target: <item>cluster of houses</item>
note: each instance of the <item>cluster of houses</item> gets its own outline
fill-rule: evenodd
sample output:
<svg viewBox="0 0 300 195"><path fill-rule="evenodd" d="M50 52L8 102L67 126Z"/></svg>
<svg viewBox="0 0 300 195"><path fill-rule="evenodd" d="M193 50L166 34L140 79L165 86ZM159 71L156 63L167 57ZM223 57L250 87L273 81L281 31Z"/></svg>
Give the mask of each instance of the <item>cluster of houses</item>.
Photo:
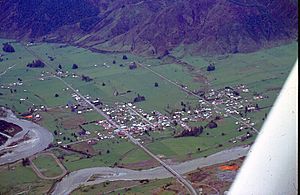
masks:
<svg viewBox="0 0 300 195"><path fill-rule="evenodd" d="M207 92L202 94L203 99L200 99L196 108L192 108L185 110L178 110L173 112L172 114L166 115L156 111L149 113L146 112L132 103L120 103L116 102L112 107L101 103L100 99L93 100L88 96L85 97L100 109L115 122L120 125L122 129L132 134L141 135L147 131L163 130L175 124L180 126L185 130L191 130L192 128L189 122L202 121L211 121L217 118L226 118L233 114L237 118L241 119L236 122L238 132L250 128L256 124L247 116L247 112L259 111L258 104L254 101L256 100L253 95L249 94L249 89L244 85L239 85L234 87L226 87L221 89L215 90L212 89ZM92 110L91 106L89 105L74 93L72 96L77 103L77 113L87 112ZM106 120L100 120L95 124L101 126L110 133L114 131L116 135L122 136L126 133L117 130ZM106 136L101 133L101 137Z"/></svg>
<svg viewBox="0 0 300 195"><path fill-rule="evenodd" d="M113 121L122 126L123 129L133 134L141 135L146 131L163 130L175 124L178 124L185 130L193 129L189 126L189 122L202 121L209 121L213 120L217 117L226 118L232 115L241 119L235 123L238 131L241 131L255 125L255 124L247 115L248 112L260 111L257 101L264 99L269 97L258 94L253 95L249 93L249 89L244 84L231 87L225 87L217 90L211 89L209 91L198 93L202 98L198 100L198 104L196 107L188 109L175 111L171 114L167 115L161 113L157 111L147 113L132 103L116 103L112 106L105 105L98 98L94 99L87 95L84 97L87 99L110 117ZM92 107L77 94L73 92L72 96L76 103L70 103L65 106L70 109L78 114L93 111ZM108 132L113 132L114 128L107 120L100 120L95 124L101 126ZM80 76L59 70L55 72L56 76L65 77L71 76L75 78ZM48 76L52 74L50 72L42 71L40 76L40 80L44 80ZM12 84L15 86L22 85L22 81L18 81ZM32 115L35 119L39 120L41 116L37 115ZM116 134L123 136L124 132L115 131ZM99 133L99 137L111 136ZM10 87L2 85L1 88ZM69 90L68 87L62 90Z"/></svg>
<svg viewBox="0 0 300 195"><path fill-rule="evenodd" d="M252 112L259 111L260 108L256 100L259 100L267 98L267 96L258 95L254 95L249 94L249 89L244 85L240 85L232 87L227 87L216 90L211 89L208 93L204 94L204 102L208 102L220 109L213 108L218 114L222 113L222 117L226 118L230 116L230 115L234 115L235 117L239 117L241 122L236 122L236 125L238 125L237 130L247 129L247 127L253 126L256 124L249 118L246 119L247 113Z"/></svg>
<svg viewBox="0 0 300 195"><path fill-rule="evenodd" d="M150 114L147 113L142 110L131 103L125 104L127 103L115 103L115 107L110 107L107 105L103 105L102 107L102 111L118 124L119 124L122 129L133 134L143 134L143 132L147 131L156 130L160 130L164 129L169 126L170 126L169 118L156 111L154 111ZM108 126L106 122L101 121L102 126L105 128ZM116 130L115 132L121 136L125 133L117 130Z"/></svg>

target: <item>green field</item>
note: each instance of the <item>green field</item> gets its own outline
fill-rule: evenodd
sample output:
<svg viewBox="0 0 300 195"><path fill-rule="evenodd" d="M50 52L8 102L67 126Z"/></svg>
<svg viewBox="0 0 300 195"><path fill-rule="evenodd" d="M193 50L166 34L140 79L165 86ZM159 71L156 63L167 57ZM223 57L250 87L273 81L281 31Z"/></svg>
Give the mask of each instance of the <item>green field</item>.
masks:
<svg viewBox="0 0 300 195"><path fill-rule="evenodd" d="M44 176L49 177L53 177L58 176L62 174L62 170L56 162L54 158L51 156L45 154L41 154L32 161L34 164L40 171Z"/></svg>
<svg viewBox="0 0 300 195"><path fill-rule="evenodd" d="M134 70L129 70L128 63L132 61L139 61L145 64L154 64L153 69L170 79L186 85L191 89L202 89L203 83L194 80L195 76L194 72L201 71L209 80L210 86L216 89L222 87L241 83L249 85L252 92L264 92L270 96L270 105L273 102L279 91L268 91L268 90L281 87L291 68L296 58L297 44L293 43L288 45L259 51L254 53L246 54L239 54L209 58L205 58L186 55L181 59L188 62L196 68L193 72L189 72L186 68L176 64L168 64L160 65L159 60L155 59L144 58L129 54L97 54L84 49L72 47L66 47L60 48L58 44L40 44L29 47L41 58L49 63L55 68L61 63L63 70L76 73L80 75L87 75L94 79L92 82L87 83L82 81L78 78L66 78L66 81L70 83L78 89L84 94L88 94L94 98L99 97L103 102L111 105L116 101L121 101L125 102L132 101L137 94L143 95L147 98L145 102L138 103L138 106L148 111L157 110L163 112L167 106L177 108L180 102L187 99L186 94L182 93L177 87L152 74L148 71L140 67ZM17 77L22 75L23 85L17 87L17 93L10 94L8 90L0 90L4 95L0 97L0 104L12 106L18 111L22 111L33 102L37 105L42 104L50 107L54 106L63 105L72 100L70 97L70 91L62 91L66 87L54 77L43 81L35 81L40 77L41 69L27 69L25 64L36 58L31 55L18 43L14 43L17 52L12 54L5 54L8 60L2 61L0 71L4 71L9 66L13 64L18 64L16 66L1 77L1 83L15 82ZM205 72L206 65L212 61L216 63L216 71L212 72ZM128 91L129 89L131 92L121 96L115 96L113 92L117 91L120 93ZM70 69L73 63L79 64L79 68L75 70ZM19 103L19 99L28 97L28 101ZM129 60L123 60L122 55L127 55ZM48 60L48 56L54 57L53 61ZM155 82L159 83L159 87L154 87ZM56 99L54 96L56 93L60 95ZM46 67L42 70L52 70ZM124 67L119 66L124 63ZM43 86L52 86L48 88ZM106 66L102 65L106 62ZM97 63L97 67L93 66ZM105 86L101 85L105 82ZM18 56L22 57L20 60Z"/></svg>
<svg viewBox="0 0 300 195"><path fill-rule="evenodd" d="M69 143L84 139L90 138L96 136L96 132L103 132L103 128L101 126L97 126L93 124L82 125L83 128L88 128L85 130L90 130L91 134L84 137L78 138L74 137L74 133L79 132L81 128L78 126L81 125L81 121L87 123L95 121L103 120L104 118L95 111L82 113L83 114L78 114L70 111L70 109L61 108L57 109L50 110L46 112L41 112L42 120L38 123L45 127L54 134L54 130L58 133L54 135L56 141L61 141L64 143ZM69 127L65 125L69 123Z"/></svg>
<svg viewBox="0 0 300 195"><path fill-rule="evenodd" d="M96 195L102 192L106 194L115 195L120 195L118 194L127 195L148 195L155 194L155 192L160 194L161 195L173 195L177 194L173 191L169 190L163 190L163 187L169 184L175 183L175 179L161 179L163 180L158 180L150 181L146 184L142 184L136 181L125 182L121 181L115 182L108 182L96 185L90 186L83 186L72 192L72 195L86 195L84 194L92 195Z"/></svg>
<svg viewBox="0 0 300 195"><path fill-rule="evenodd" d="M133 144L125 140L118 138L119 139L109 140L103 140L99 141L96 145L92 145L96 152L96 155L91 157L86 157L85 155L81 155L76 153L71 153L65 152L60 150L55 152L56 155L62 155L64 156L64 160L62 162L67 169L69 171L73 171L81 169L90 167L103 166L113 166L115 165L123 162L124 155L128 152L134 149L135 147ZM139 162L141 158L138 156L135 157L137 158L131 161L135 162ZM144 156L143 152L141 155Z"/></svg>
<svg viewBox="0 0 300 195"><path fill-rule="evenodd" d="M183 160L189 158L194 158L207 156L209 155L225 149L243 144L251 143L254 139L254 137L244 142L236 143L234 144L229 142L230 139L240 135L242 135L246 132L238 132L234 123L233 119L225 119L224 121L220 122L218 128L212 129L205 129L203 133L197 137L189 137L173 138L171 131L162 133L160 132L154 132L150 134L154 139L146 144L147 148L155 154L160 155L177 160ZM130 161L138 157L143 159L140 160L147 160L151 158L144 154L143 156L144 152L140 150L134 150L127 154L125 161ZM226 135L222 135L223 132Z"/></svg>
<svg viewBox="0 0 300 195"><path fill-rule="evenodd" d="M81 48L69 47L59 48L59 44L37 44L39 45L29 47L29 49L34 51L42 59L52 65L52 67L57 68L58 64L62 64L63 70L76 73L80 75L86 75L92 77L93 81L89 83L81 81L80 78L67 78L65 79L83 94L88 94L94 98L99 97L105 103L110 105L117 101L121 101L125 102L132 101L137 94L144 95L148 101L138 103L139 106L147 111L157 110L163 112L167 105L174 106L186 98L186 95L181 93L179 89L173 86L154 75L151 74L146 70L139 67L134 70L129 70L128 65L131 61L139 61L148 64L159 64L157 59L148 59L129 54L97 54ZM43 81L24 83L17 99L14 94L16 101L10 100L14 105L16 110L24 110L16 103L18 99L29 96L28 100L37 104L42 104L50 107L65 104L71 99L67 91L63 91L64 85L54 78L50 78ZM172 74L173 68L177 69L176 78L185 78L186 82L192 81L193 77L181 70L180 66L176 65L163 65L162 69ZM41 69L29 69L29 72L35 71L38 75L32 75L16 73L14 74L25 75L31 78L38 78ZM20 61L20 69L25 72L26 68L25 66L28 61ZM131 90L131 92L121 96L114 96L115 91L121 93ZM73 63L79 64L79 67L76 71L71 69ZM41 86L52 85L47 83L53 83L54 88L44 88ZM16 78L10 76L8 72L4 79ZM122 57L124 55L128 56L128 60L123 60ZM48 56L54 57L53 61L48 60ZM154 82L158 82L159 87L154 87ZM24 89L28 90L26 96L22 91ZM16 55L19 50L25 50L20 46L17 50ZM54 98L55 93L59 94L59 98ZM109 67L103 66L104 62ZM115 60L116 64L112 64L113 60ZM121 63L125 67L120 67ZM1 98L8 99L6 96ZM16 80L7 80L11 82ZM97 63L97 67L93 66ZM105 82L105 86L101 85ZM31 59L36 59L31 56Z"/></svg>
<svg viewBox="0 0 300 195"><path fill-rule="evenodd" d="M48 181L42 180L38 178L30 167L24 167L20 164L14 164L16 165L5 166L1 166L0 169L1 173L0 180L0 194L16 194L22 192L30 192L30 194L40 195L41 194L46 194L47 192L50 188L52 184L52 181Z"/></svg>
<svg viewBox="0 0 300 195"><path fill-rule="evenodd" d="M17 113L25 112L34 105L38 108L42 105L48 107L48 111L38 111L42 118L38 123L45 127L54 134L55 142L69 143L88 138L96 137L97 132L106 132L103 128L92 123L104 118L94 111L79 114L64 107L69 103L75 103L75 100L71 97L72 91L66 89L64 83L53 77L40 80L42 74L49 75L61 64L62 70L77 74L78 78L68 77L63 79L84 95L88 95L93 99L98 98L105 104L112 106L117 102L130 102L139 94L145 96L146 100L134 105L148 112L156 110L165 114L169 111L183 108L179 105L183 102L192 107L198 104L198 100L194 97L188 95L176 86L140 66L133 70L128 69L129 63L133 61L139 62L171 80L186 86L191 90L216 89L241 84L246 84L251 92L247 95L252 98L253 94L258 93L270 97L258 102L264 109L258 112L248 114L256 123L255 128L260 129L264 118L271 108L297 57L298 46L296 42L285 45L247 54L235 54L222 56L208 57L193 56L186 54L178 53L174 55L194 68L192 72L188 67L169 61L143 57L127 53L109 54L95 53L86 49L69 46L61 47L61 44L40 43L28 48L34 52L35 57L21 44L13 41L12 45L16 48L16 53L4 53L3 60L0 64L0 96L0 104L9 107ZM203 133L197 137L173 138L173 129L167 129L162 132L150 132L150 137L145 135L140 137L146 146L154 153L175 160L182 160L205 156L234 146L254 142L255 136L246 141L233 144L228 142L229 140L246 133L236 131L235 120L228 118L218 122L218 129L205 129ZM63 163L70 172L83 168L98 166L111 166L123 164L128 164L150 159L150 157L126 140L117 138L106 140L101 140L93 146L97 155L89 157L80 154L58 149L54 151L57 156L64 156ZM52 65L41 68L27 68L26 65L37 57ZM74 134L81 130L80 125L85 122L90 123L82 126L85 130L91 131L91 135L78 138ZM210 62L215 62L216 70L212 72L207 72L206 67ZM197 79L201 73L208 79L208 86ZM81 80L81 74L91 77L93 81L87 82ZM208 121L189 123L193 126L205 125ZM23 81L21 86L15 85L19 77ZM74 63L78 64L79 68L75 70L71 69ZM0 44L9 41L0 38ZM127 60L122 59L123 55L128 56ZM177 125L176 132L182 131ZM153 86L156 81L159 87ZM49 57L53 58L52 62Z"/></svg>

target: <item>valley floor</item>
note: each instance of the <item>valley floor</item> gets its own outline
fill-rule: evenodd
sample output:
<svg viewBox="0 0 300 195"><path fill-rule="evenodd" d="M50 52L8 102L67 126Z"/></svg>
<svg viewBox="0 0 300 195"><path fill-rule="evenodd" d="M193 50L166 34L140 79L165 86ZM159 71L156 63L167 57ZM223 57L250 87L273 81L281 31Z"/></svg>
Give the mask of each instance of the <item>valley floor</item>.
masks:
<svg viewBox="0 0 300 195"><path fill-rule="evenodd" d="M161 60L143 57L127 53L109 54L94 53L85 49L59 44L36 43L31 45L1 38L0 43L11 42L15 49L15 53L0 53L0 105L10 109L20 118L32 121L49 130L54 139L47 151L55 155L68 172L78 171L82 169L96 167L121 167L134 170L148 169L159 166L159 163L133 144L107 120L106 115L110 118L158 157L169 164L174 164L207 156L227 149L250 144L254 141L297 57L298 43L293 43L253 53L210 57L191 56L187 54L171 53L177 59L177 63L167 58ZM45 181L37 176L27 167L18 164L0 166L0 172L9 177L1 177L1 193L15 193L27 190L37 194L48 191L55 180ZM42 173L57 176L62 172L51 168L52 164L47 165L39 159ZM47 65L42 68L30 68L25 66L38 58ZM28 176L14 180L7 180L23 173L28 171ZM90 102L105 114L101 116L85 99ZM207 66L213 62L215 71L207 71ZM187 135L192 129L196 135ZM16 184L21 188L13 188ZM75 70L73 64L78 65Z"/></svg>

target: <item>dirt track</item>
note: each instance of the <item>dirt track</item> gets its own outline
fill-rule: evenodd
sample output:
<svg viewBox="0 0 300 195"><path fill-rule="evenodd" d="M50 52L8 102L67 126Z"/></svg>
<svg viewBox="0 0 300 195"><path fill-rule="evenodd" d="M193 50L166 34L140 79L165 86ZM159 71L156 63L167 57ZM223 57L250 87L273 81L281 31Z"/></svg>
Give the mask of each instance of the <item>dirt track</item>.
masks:
<svg viewBox="0 0 300 195"><path fill-rule="evenodd" d="M49 180L53 180L58 179L62 177L67 174L67 170L65 168L53 153L48 152L46 153L41 153L37 155L31 157L30 159L31 163L30 164L32 168L39 178L40 177L42 179ZM52 157L59 166L61 168L62 172L60 175L52 177L48 177L42 174L41 172L38 168L33 162L33 160L39 156L40 155L48 155Z"/></svg>

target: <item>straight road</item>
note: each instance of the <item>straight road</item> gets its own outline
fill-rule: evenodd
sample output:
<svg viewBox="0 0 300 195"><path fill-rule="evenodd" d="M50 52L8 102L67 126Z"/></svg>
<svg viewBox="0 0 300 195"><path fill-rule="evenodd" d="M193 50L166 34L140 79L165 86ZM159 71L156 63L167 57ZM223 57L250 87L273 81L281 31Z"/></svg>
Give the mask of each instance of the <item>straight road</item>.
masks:
<svg viewBox="0 0 300 195"><path fill-rule="evenodd" d="M175 177L177 178L177 180L185 186L191 194L196 195L198 194L196 190L194 189L192 185L188 180L183 177L176 171L170 166L168 165L162 160L149 151L149 150L137 141L133 137L129 135L129 139L138 146L145 152L150 156L157 161L166 169Z"/></svg>
<svg viewBox="0 0 300 195"><path fill-rule="evenodd" d="M179 174L175 171L167 164L162 160L149 151L148 149L138 142L133 138L131 141L137 145L142 149L150 156L157 161L165 168L177 178L179 182L183 184L183 185L187 187L190 193L193 194L197 195L198 194L191 184L188 180L184 178ZM141 119L145 121L149 124L154 128L155 128L153 123L152 123L144 117L139 113L129 106L127 106L130 110L140 117ZM129 139L132 139L131 135L130 137L129 135Z"/></svg>
<svg viewBox="0 0 300 195"><path fill-rule="evenodd" d="M193 96L204 101L208 104L215 108L215 109L220 111L224 111L224 110L216 105L213 104L203 98L197 94L190 90L186 87L184 87L177 83L171 80L157 72L148 67L147 66L140 63L137 64L156 75L162 79L172 84L188 94ZM257 133L259 133L259 130L258 130L252 126L246 123L239 118L235 116L232 114L228 113L228 115L232 118L236 120L240 123L243 124L251 129L252 129Z"/></svg>
<svg viewBox="0 0 300 195"><path fill-rule="evenodd" d="M116 123L100 109L98 108L87 99L81 94L80 94L78 90L76 90L69 84L65 81L59 77L55 77L60 80L75 93L79 96L97 112L100 114L115 127L119 130L125 132L125 134L129 139L130 141L139 147L150 156L157 161L175 177L176 177L178 181L184 185L192 195L198 195L198 194L189 181L184 178L178 173L168 165L151 152L145 147L137 140L131 136L128 132L125 131ZM134 112L141 116L140 114L135 111ZM147 120L148 123L152 124L151 122Z"/></svg>
<svg viewBox="0 0 300 195"><path fill-rule="evenodd" d="M17 65L15 64L9 67L4 71L1 73L0 72L0 77L7 73L7 71L11 69L15 66Z"/></svg>
<svg viewBox="0 0 300 195"><path fill-rule="evenodd" d="M178 181L184 185L192 195L196 195L198 194L189 181L188 181L184 178L178 173L164 162L156 156L141 144L127 132L125 131L115 122L100 109L93 104L86 98L77 90L74 89L71 85L61 78L56 76L53 76L58 79L66 85L70 89L80 97L97 112L101 115L111 124L119 130L125 132L125 134L129 139L132 142L139 147L149 155L156 160L167 170L175 177L176 177ZM27 51L37 58L43 62L50 68L55 71L55 70L50 64L46 62L42 59L33 51L24 45L23 45Z"/></svg>
<svg viewBox="0 0 300 195"><path fill-rule="evenodd" d="M67 175L60 181L56 184L52 192L51 191L52 195L65 195L70 194L74 190L82 185L86 186L99 184L108 181L117 181L140 180L147 179L152 180L157 179L161 179L173 177L173 174L168 171L164 166L160 166L155 168L144 170L139 171L121 168L101 167L96 167L84 169L72 172ZM205 158L205 157L200 158L188 161L178 164L169 166L174 170L176 170L177 173L182 174L188 173L197 169L217 164L223 163L240 158L246 156L249 151L250 145L245 147L239 147L233 148L216 153ZM89 179L93 176L93 180Z"/></svg>

